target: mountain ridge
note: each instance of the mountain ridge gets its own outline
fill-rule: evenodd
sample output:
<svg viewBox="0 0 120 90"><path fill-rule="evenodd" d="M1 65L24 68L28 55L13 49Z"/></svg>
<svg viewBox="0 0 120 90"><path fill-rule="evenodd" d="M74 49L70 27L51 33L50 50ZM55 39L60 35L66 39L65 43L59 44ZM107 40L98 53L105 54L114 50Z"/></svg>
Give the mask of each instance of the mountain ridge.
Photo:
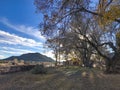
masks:
<svg viewBox="0 0 120 90"><path fill-rule="evenodd" d="M55 61L51 58L46 56L39 53L27 53L23 54L19 56L11 56L7 58L1 60L14 60L15 59L27 61L33 61L46 62L53 62Z"/></svg>

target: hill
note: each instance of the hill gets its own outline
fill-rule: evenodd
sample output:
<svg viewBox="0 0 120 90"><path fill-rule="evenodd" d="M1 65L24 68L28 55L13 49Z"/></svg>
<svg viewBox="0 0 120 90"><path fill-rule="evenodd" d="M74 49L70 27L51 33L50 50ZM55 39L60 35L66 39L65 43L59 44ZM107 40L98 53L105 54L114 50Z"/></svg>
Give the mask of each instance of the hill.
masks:
<svg viewBox="0 0 120 90"><path fill-rule="evenodd" d="M23 54L19 56L12 56L1 60L14 60L15 59L27 61L33 61L46 62L53 62L55 61L51 58L46 56L39 53L26 53L28 54Z"/></svg>

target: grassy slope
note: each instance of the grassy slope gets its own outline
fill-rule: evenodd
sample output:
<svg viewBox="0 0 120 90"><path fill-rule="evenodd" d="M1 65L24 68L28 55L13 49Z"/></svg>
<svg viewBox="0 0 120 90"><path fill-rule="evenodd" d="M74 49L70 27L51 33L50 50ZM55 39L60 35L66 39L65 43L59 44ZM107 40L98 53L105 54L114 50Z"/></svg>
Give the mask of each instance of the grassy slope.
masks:
<svg viewBox="0 0 120 90"><path fill-rule="evenodd" d="M99 71L94 69L85 69L81 68L81 69L77 67L71 68L72 67L68 68L60 68L56 70L52 69L49 69L49 71L47 75L34 75L29 72L20 72L11 74L1 75L0 76L0 90L120 90L120 75L106 75L101 72L103 71Z"/></svg>

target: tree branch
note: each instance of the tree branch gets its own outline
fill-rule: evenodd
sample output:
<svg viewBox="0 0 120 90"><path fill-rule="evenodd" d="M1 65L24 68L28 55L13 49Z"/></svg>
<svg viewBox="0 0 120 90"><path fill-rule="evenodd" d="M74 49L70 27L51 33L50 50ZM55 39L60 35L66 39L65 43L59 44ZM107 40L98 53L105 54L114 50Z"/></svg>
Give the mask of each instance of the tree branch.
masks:
<svg viewBox="0 0 120 90"><path fill-rule="evenodd" d="M103 15L99 13L91 11L87 9L86 10L83 6L83 12L87 12L93 14L93 15L97 15L101 17L103 17ZM118 19L115 19L113 20L117 22L120 23L120 20Z"/></svg>
<svg viewBox="0 0 120 90"><path fill-rule="evenodd" d="M112 42L105 42L107 43L103 43L98 46L109 45L116 53L117 48L114 46Z"/></svg>

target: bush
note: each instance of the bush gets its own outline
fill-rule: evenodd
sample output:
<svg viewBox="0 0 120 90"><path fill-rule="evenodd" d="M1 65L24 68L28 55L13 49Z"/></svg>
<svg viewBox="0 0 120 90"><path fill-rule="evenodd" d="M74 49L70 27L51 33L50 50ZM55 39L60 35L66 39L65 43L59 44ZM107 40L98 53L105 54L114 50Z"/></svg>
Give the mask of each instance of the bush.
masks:
<svg viewBox="0 0 120 90"><path fill-rule="evenodd" d="M42 65L36 65L31 71L32 74L46 74L47 73L47 69Z"/></svg>

